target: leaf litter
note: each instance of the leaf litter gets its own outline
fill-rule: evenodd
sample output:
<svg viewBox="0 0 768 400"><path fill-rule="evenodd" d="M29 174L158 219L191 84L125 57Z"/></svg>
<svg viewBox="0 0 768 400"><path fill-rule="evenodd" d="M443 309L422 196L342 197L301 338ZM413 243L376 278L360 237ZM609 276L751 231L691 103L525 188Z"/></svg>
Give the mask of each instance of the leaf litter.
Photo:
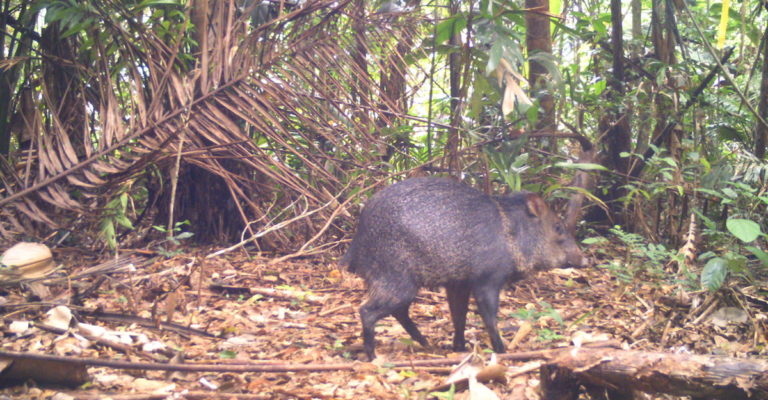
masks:
<svg viewBox="0 0 768 400"><path fill-rule="evenodd" d="M463 359L468 355L451 352L452 328L447 302L441 290L422 290L411 308L412 317L432 345L425 350L412 340L392 317L384 319L377 325L378 359L368 364L362 351L361 327L357 311L366 294L362 280L336 267L335 258L328 256L274 263L275 258L248 257L242 251L204 260L202 251L194 249L170 259L135 254L102 263L76 252L57 251L65 267L46 279L51 298L35 298L23 286L0 286L4 338L0 350L100 360L232 367L260 366L260 372L170 371L89 366L86 375L58 376L57 386L37 385L29 379L1 390L0 395L15 398L127 399L174 398L287 398L316 399L397 398L452 398L496 398L539 399L538 360L490 362L486 333L479 315L473 312L468 315L466 335L475 348L471 364L475 372L458 378L452 370L461 364L407 367L393 367L395 361L417 364L422 360ZM555 348L609 339L617 340L636 350L669 351L743 356L765 352L765 305L750 301L762 288L731 286L716 293L690 292L687 303L680 303L679 287L636 279L629 283L604 268L548 270L508 286L501 295L500 330L512 353ZM325 370L286 368L298 366L326 366ZM7 368L7 358L0 357L0 368ZM477 371L490 370L480 382ZM453 387L445 384L450 379L458 379Z"/></svg>

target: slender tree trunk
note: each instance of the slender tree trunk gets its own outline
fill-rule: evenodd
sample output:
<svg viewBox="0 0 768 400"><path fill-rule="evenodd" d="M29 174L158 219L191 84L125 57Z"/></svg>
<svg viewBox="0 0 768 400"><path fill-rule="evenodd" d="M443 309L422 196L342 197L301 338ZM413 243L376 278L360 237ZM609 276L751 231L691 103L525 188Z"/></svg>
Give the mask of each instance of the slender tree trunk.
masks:
<svg viewBox="0 0 768 400"><path fill-rule="evenodd" d="M410 145L409 137L397 134L392 128L397 128L400 124L399 115L404 115L407 110L406 79L407 67L405 60L413 45L413 37L409 35L399 41L394 52L387 57L387 63L381 73L380 90L382 94L382 109L391 110L391 114L382 113L377 124L380 128L394 133L393 137L385 151L384 161L389 161L398 149L407 152Z"/></svg>
<svg viewBox="0 0 768 400"><path fill-rule="evenodd" d="M764 120L768 121L768 28L767 26L762 40L763 46L763 58L762 77L760 93L760 99L758 111ZM757 123L755 138L755 147L754 151L755 155L758 159L765 159L768 142L768 127L759 121Z"/></svg>
<svg viewBox="0 0 768 400"><path fill-rule="evenodd" d="M449 46L455 50L449 55L448 66L449 73L451 122L445 149L446 166L451 174L456 173L459 168L459 159L458 152L460 139L459 134L459 127L461 123L461 74L462 70L461 59L461 52L457 51L461 46L461 41L460 32L454 31L449 40ZM449 10L450 16L458 15L461 2L458 0L449 0Z"/></svg>
<svg viewBox="0 0 768 400"><path fill-rule="evenodd" d="M552 44L550 30L550 20L547 14L549 10L549 0L525 0L525 6L527 11L525 15L526 21L526 44L529 57L538 53L552 54ZM548 72L544 65L532 59L529 70L529 79L531 91L531 97L537 99L541 108L540 117L536 124L535 129L554 129L556 125L554 99L547 84L547 78Z"/></svg>
<svg viewBox="0 0 768 400"><path fill-rule="evenodd" d="M10 122L10 116L12 115L10 111L10 106L13 89L10 71L0 70L0 155L8 155L10 148L11 135ZM0 44L0 54L2 54L3 50L2 46ZM0 27L0 31L3 31L1 25Z"/></svg>
<svg viewBox="0 0 768 400"><path fill-rule="evenodd" d="M371 117L367 110L371 105L370 101L371 97L370 92L361 90L368 87L366 84L362 83L368 75L368 61L367 63L368 50L365 43L366 39L365 35L366 31L364 19L366 10L366 0L355 0L354 13L351 15L355 41L355 50L352 57L354 61L354 65L356 72L353 76L354 81L351 88L351 96L353 103L360 106L355 108L354 113L357 120L362 122L366 126L371 126Z"/></svg>
<svg viewBox="0 0 768 400"><path fill-rule="evenodd" d="M652 28L652 38L654 49L654 53L659 61L666 64L675 64L676 60L674 54L674 36L670 26L674 22L669 20L672 13L670 1L664 0L653 0L653 4L651 24ZM656 122L653 137L658 138L666 126L668 121L668 116L674 114L669 111L674 110L674 104L669 100L668 96L656 96ZM673 142L670 138L673 134L669 134L667 138L663 138L662 144L672 151L669 146Z"/></svg>
<svg viewBox="0 0 768 400"><path fill-rule="evenodd" d="M622 152L631 152L631 137L630 116L631 110L624 102L624 95L625 91L623 26L621 4L621 0L611 0L610 4L611 8L612 28L611 38L612 64L612 74L606 77L608 84L606 94L609 105L599 120L599 131L601 135L601 141L600 145L605 151L605 155L602 159L602 163L608 168L619 173L618 178L611 181L606 194L603 199L609 206L613 223L625 224L625 208L620 200L626 193L624 187L627 180L620 177L628 173L629 167L629 159L621 156Z"/></svg>
<svg viewBox="0 0 768 400"><path fill-rule="evenodd" d="M0 69L0 155L8 155L10 148L11 132L9 128L11 115L10 106L13 89L12 69ZM9 2L3 2L3 8L0 12L0 32L5 33L0 36L0 59L10 51L6 49L6 35L10 10L8 9L10 6Z"/></svg>
<svg viewBox="0 0 768 400"><path fill-rule="evenodd" d="M608 93L613 109L610 113L610 120L608 134L604 136L612 166L617 171L623 174L628 173L628 158L620 157L621 152L631 152L631 136L628 110L623 103L623 99L625 91L624 86L625 75L624 70L624 50L621 0L611 0L612 32L613 74L609 81L610 89Z"/></svg>
<svg viewBox="0 0 768 400"><path fill-rule="evenodd" d="M208 0L193 0L191 3L191 19L196 28L195 33L195 40L197 41L200 55L198 61L201 75L198 81L199 86L197 88L200 93L206 93L208 90L209 77L208 79L209 65L209 43L208 38L209 16L209 4Z"/></svg>
<svg viewBox="0 0 768 400"><path fill-rule="evenodd" d="M631 0L632 22L632 38L635 43L631 50L633 58L639 57L642 47L640 43L642 43L642 36L643 36L641 19L642 11L642 0Z"/></svg>

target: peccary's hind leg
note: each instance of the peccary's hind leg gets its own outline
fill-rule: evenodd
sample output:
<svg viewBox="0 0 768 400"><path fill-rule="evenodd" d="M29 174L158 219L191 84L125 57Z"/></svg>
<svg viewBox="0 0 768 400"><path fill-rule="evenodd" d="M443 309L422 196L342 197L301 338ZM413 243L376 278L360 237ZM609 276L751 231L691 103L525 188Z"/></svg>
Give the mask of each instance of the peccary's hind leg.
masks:
<svg viewBox="0 0 768 400"><path fill-rule="evenodd" d="M458 352L465 351L465 335L466 317L468 309L469 296L470 290L466 284L446 285L446 293L454 329L453 346L453 350Z"/></svg>
<svg viewBox="0 0 768 400"><path fill-rule="evenodd" d="M397 309L392 314L403 327L410 336L420 344L424 347L428 347L429 344L425 337L421 334L413 320L409 316L409 311L410 303L404 306Z"/></svg>
<svg viewBox="0 0 768 400"><path fill-rule="evenodd" d="M490 338L493 350L497 353L505 353L505 346L500 336L497 324L497 315L499 307L499 294L503 283L503 279L501 284L491 281L484 284L478 285L473 288L473 293L476 300L478 309Z"/></svg>
<svg viewBox="0 0 768 400"><path fill-rule="evenodd" d="M415 297L418 288L397 287L387 286L382 287L374 286L370 286L368 293L368 299L360 309L360 315L362 320L364 349L366 354L371 362L375 357L375 325L381 319L389 315L394 315L399 309L404 308L406 311L406 318L408 307ZM413 322L408 318L413 329L415 329L415 333L421 336ZM413 336L407 325L400 321L408 332Z"/></svg>

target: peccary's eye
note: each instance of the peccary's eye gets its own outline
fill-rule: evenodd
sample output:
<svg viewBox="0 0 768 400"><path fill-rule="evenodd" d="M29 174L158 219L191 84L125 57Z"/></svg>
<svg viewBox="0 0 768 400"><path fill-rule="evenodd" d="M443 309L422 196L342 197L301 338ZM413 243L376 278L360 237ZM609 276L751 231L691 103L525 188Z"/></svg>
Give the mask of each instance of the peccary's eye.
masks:
<svg viewBox="0 0 768 400"><path fill-rule="evenodd" d="M561 234L561 235L565 233L565 229L563 225L561 223L557 223L556 225L555 223L555 229L556 233Z"/></svg>

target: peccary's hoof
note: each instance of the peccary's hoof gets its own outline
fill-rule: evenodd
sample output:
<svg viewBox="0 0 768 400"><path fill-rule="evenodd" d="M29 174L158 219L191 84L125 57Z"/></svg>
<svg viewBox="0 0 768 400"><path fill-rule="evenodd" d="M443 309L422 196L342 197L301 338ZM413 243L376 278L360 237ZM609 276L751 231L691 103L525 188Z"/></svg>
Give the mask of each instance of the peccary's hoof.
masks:
<svg viewBox="0 0 768 400"><path fill-rule="evenodd" d="M466 346L464 345L456 346L458 345L453 345L452 347L452 351L459 353L466 352Z"/></svg>

